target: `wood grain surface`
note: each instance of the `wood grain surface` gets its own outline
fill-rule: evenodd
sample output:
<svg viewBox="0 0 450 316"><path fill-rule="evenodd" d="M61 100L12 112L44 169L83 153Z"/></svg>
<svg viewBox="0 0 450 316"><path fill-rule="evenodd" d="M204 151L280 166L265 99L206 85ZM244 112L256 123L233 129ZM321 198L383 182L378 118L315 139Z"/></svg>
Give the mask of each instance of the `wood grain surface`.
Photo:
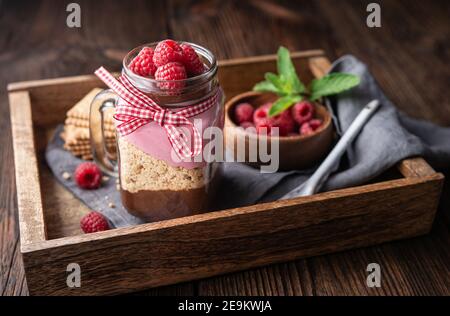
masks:
<svg viewBox="0 0 450 316"><path fill-rule="evenodd" d="M340 1L339 5L327 0L305 1L268 1L264 0L244 1L78 1L82 9L82 29L70 29L65 26L65 1L0 1L0 82L0 224L0 295L24 295L28 293L20 254L17 221L17 208L9 114L6 86L8 82L84 74L90 74L100 64L118 72L121 58L127 50L140 44L168 37L196 42L209 48L221 59L274 53L281 43L293 50L323 48L328 56L335 58L347 53L352 53L367 63L388 95L400 109L415 117L426 119L442 125L450 126L450 110L448 89L450 56L448 39L450 35L449 20L450 4L446 1L381 1L383 26L379 29L368 29L365 24L367 1ZM432 232L427 236L373 247L289 262L208 279L155 289L139 294L152 295L365 295L450 295L449 285L450 241L450 193L446 185ZM382 288L366 288L366 266L372 262L380 263L382 270Z"/></svg>
<svg viewBox="0 0 450 316"><path fill-rule="evenodd" d="M380 243L391 240L408 238L428 233L434 218L437 198L441 191L442 175L435 174L430 177L401 179L281 201L260 204L253 206L214 212L171 220L111 230L94 235L81 235L22 245L22 249L30 293L40 295L78 295L115 294L212 276L276 262L281 262ZM65 283L66 274L65 267L72 262L79 263L82 268L82 287L75 289L68 288ZM398 208L403 211L395 213Z"/></svg>

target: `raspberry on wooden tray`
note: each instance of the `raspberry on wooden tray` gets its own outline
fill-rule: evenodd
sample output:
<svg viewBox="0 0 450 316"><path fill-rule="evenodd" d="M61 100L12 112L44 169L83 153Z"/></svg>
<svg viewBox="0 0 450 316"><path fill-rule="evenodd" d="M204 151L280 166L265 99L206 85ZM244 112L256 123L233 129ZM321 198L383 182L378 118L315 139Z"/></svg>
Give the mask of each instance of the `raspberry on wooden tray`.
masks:
<svg viewBox="0 0 450 316"><path fill-rule="evenodd" d="M95 211L92 211L83 217L80 222L80 226L84 233L90 233L108 230L110 229L108 222L104 216L100 213Z"/></svg>

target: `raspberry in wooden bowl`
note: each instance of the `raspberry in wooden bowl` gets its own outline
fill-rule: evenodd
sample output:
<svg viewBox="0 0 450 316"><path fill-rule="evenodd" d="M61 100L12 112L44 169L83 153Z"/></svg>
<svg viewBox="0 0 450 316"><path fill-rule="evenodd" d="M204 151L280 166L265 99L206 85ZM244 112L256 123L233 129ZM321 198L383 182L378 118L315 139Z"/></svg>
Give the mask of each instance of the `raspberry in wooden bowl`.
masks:
<svg viewBox="0 0 450 316"><path fill-rule="evenodd" d="M309 106L299 102L280 114L273 117L268 116L268 110L270 106L277 98L276 94L256 92L252 91L239 94L227 102L225 106L225 142L228 150L234 153L234 157L238 157L238 144L245 144L245 162L258 168L262 163L261 159L255 162L250 157L250 146L258 143L260 137L277 137L279 142L279 170L283 171L309 168L320 162L330 150L333 142L334 132L331 116L325 107L317 103L309 102ZM278 136L273 134L274 127L277 127ZM269 140L268 145L271 151Z"/></svg>

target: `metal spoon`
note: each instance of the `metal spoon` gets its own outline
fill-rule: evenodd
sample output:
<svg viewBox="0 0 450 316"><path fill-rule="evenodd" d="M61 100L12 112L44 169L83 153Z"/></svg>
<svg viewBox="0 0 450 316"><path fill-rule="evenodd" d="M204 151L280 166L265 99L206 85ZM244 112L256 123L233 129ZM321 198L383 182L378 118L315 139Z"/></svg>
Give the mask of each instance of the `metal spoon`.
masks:
<svg viewBox="0 0 450 316"><path fill-rule="evenodd" d="M338 142L330 153L310 178L305 182L282 197L281 199L288 199L301 196L307 196L318 192L332 171L334 166L338 163L341 157L348 147L350 145L374 112L379 108L379 100L373 100L364 107Z"/></svg>

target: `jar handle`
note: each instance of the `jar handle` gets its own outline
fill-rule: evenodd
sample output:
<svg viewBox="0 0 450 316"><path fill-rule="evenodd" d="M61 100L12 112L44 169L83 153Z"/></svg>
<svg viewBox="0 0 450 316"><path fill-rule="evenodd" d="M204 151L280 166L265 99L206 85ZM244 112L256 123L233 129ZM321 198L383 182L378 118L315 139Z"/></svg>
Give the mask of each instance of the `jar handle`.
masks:
<svg viewBox="0 0 450 316"><path fill-rule="evenodd" d="M117 160L118 154L118 150L111 151L111 150L105 140L105 111L114 108L118 97L111 89L106 89L97 94L91 103L90 110L89 126L92 156L94 160L105 173L111 176L118 177L118 165ZM117 142L116 147L117 149Z"/></svg>

